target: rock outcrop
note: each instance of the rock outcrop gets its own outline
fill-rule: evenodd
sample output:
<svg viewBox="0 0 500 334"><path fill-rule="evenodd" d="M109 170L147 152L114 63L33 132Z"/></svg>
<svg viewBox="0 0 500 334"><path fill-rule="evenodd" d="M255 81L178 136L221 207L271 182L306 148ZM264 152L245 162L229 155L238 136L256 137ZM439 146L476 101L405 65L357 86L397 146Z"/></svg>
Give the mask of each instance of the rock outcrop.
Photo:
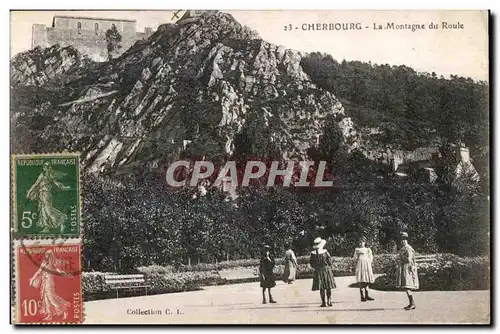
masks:
<svg viewBox="0 0 500 334"><path fill-rule="evenodd" d="M75 69L88 63L88 59L82 55L74 48L70 46L64 48L57 44L45 49L38 47L30 51L19 54L12 60L11 67L11 86L42 86L53 81L59 77Z"/></svg>

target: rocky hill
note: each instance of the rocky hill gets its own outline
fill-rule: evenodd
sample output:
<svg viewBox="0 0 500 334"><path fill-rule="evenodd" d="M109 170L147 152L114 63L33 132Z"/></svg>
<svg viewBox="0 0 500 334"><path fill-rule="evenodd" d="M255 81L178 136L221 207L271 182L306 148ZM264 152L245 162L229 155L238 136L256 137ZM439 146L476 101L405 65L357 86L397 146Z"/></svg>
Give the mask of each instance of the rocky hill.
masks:
<svg viewBox="0 0 500 334"><path fill-rule="evenodd" d="M139 267L199 259L205 262L254 257L263 244L271 244L276 254L283 254L286 243L294 242L297 253L308 253L316 235L328 239L329 249L337 255L350 255L361 235L369 237L371 246L378 253L395 251L396 235L403 229L411 235L412 245L420 252L455 252L459 254L489 254L489 188L486 182L479 193L475 186L459 192L440 180L433 183L394 175L377 161L389 144L414 143L427 146L431 128L421 126L420 115L427 115L431 125L437 124L434 110L448 110L449 121L443 118L444 129L455 120L451 111L462 110L457 114L468 115L461 124L471 124L481 113L468 113L473 100L461 93L470 84L457 79L449 82L432 77L420 79L408 69L343 62L339 64L322 56L313 57L265 42L249 29L240 25L231 15L219 12L206 12L198 16L187 15L176 23L163 25L145 41L138 42L118 58L104 63L94 63L70 47L53 46L46 49L36 49L16 55L11 63L11 153L81 151L85 170L82 183L85 235L84 270L131 272ZM303 158L334 161L332 173L340 186L321 188L240 187L236 198L229 201L227 194L214 189L166 187L162 168L174 159L203 157L214 162L255 158ZM409 152L416 156L436 152L415 147L403 147L402 156ZM407 77L422 87L411 96L404 90ZM468 132L489 134L480 122ZM399 80L386 82L391 76ZM382 86L385 94L377 93Z"/></svg>
<svg viewBox="0 0 500 334"><path fill-rule="evenodd" d="M306 158L309 150L332 138L324 135L326 127L333 127L342 151L349 152L355 146L355 133L352 122L345 114L341 103L333 94L316 86L305 73L300 65L303 54L263 41L254 32L238 23L231 15L210 10L200 16L181 20L174 24L163 24L148 40L138 42L120 57L105 63L95 63L80 55L75 49L56 46L43 50L37 49L16 55L11 64L11 95L12 153L50 151L81 151L85 169L88 173L139 167L155 168L180 156L204 156L211 159L226 159L236 156L253 157Z"/></svg>

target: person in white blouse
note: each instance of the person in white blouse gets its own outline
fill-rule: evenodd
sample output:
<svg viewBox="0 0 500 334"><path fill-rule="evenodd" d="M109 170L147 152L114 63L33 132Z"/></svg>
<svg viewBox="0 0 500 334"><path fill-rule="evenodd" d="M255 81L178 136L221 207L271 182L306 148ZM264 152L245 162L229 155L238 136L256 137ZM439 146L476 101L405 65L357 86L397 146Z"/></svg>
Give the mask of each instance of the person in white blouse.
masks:
<svg viewBox="0 0 500 334"><path fill-rule="evenodd" d="M374 282L374 277L372 269L373 254L370 248L366 246L366 238L362 237L359 243L359 247L355 248L354 257L357 261L356 268L356 279L359 285L360 289L361 300L362 302L375 300L369 296L368 290L369 284Z"/></svg>

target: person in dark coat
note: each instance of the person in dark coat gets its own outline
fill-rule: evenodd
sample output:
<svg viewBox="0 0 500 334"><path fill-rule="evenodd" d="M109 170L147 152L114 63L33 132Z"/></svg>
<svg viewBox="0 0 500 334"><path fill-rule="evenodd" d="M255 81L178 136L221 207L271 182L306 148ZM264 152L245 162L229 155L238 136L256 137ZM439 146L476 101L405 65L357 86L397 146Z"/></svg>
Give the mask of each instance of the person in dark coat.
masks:
<svg viewBox="0 0 500 334"><path fill-rule="evenodd" d="M262 251L262 255L261 257L259 269L260 277L260 287L262 287L263 304L266 304L265 290L268 289L269 301L271 303L276 303L272 296L271 292L271 288L276 287L275 279L273 271L275 264L274 258L271 257L270 252L270 246L265 245Z"/></svg>
<svg viewBox="0 0 500 334"><path fill-rule="evenodd" d="M402 246L398 254L398 265L396 275L396 287L405 290L410 304L403 308L406 310L411 310L416 308L411 290L419 290L419 282L417 269L417 265L415 257L415 252L412 247L407 243L408 235L405 231L400 234Z"/></svg>
<svg viewBox="0 0 500 334"><path fill-rule="evenodd" d="M335 289L336 287L332 266L333 262L331 257L327 250L324 247L327 241L319 237L314 240L314 249L311 253L310 260L310 265L314 268L313 283L312 290L315 291L319 290L322 302L321 307L332 306L331 297L331 289ZM325 303L325 293L326 291L327 303Z"/></svg>

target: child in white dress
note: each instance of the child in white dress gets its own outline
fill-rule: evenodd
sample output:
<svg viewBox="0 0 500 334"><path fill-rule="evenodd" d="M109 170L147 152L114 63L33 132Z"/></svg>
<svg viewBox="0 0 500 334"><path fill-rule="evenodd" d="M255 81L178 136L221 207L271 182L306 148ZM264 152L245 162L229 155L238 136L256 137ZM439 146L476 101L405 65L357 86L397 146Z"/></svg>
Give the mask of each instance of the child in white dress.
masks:
<svg viewBox="0 0 500 334"><path fill-rule="evenodd" d="M373 256L372 252L370 248L366 247L366 237L361 237L359 245L355 250L354 257L357 261L356 268L356 279L359 284L360 290L361 300L362 302L375 300L369 296L368 292L368 288L369 284L374 282L374 278L372 270L372 266Z"/></svg>

